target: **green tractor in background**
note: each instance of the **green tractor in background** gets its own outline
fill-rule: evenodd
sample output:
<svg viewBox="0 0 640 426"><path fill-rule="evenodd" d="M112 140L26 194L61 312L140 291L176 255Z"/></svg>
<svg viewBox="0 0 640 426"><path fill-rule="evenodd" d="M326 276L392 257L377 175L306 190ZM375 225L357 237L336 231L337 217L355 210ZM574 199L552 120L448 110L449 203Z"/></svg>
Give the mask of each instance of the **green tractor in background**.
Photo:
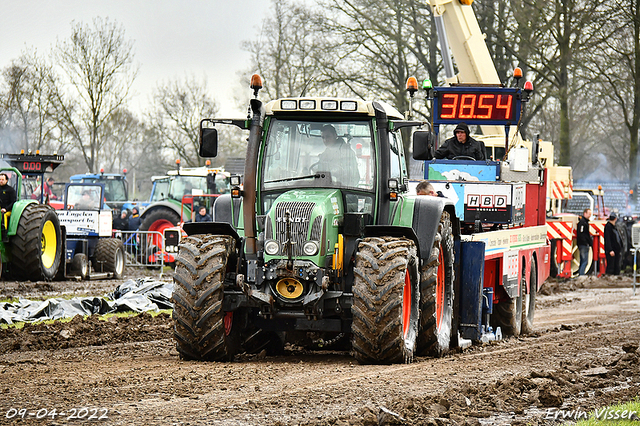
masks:
<svg viewBox="0 0 640 426"><path fill-rule="evenodd" d="M64 157L60 155L18 154L0 154L0 158L8 162L12 166L0 168L0 173L8 174L9 184L16 190L17 200L13 206L12 210L4 215L2 226L2 238L0 242L0 256L2 263L2 273L7 275L12 279L24 281L51 280L56 276L62 257L63 238L57 214L53 208L46 204L40 204L36 201L31 199L21 199L23 188L23 175L39 175L44 176L45 171L51 172L64 161Z"/></svg>
<svg viewBox="0 0 640 426"><path fill-rule="evenodd" d="M254 93L247 120L204 119L200 126L200 156L216 157L218 142L216 124L231 124L249 131L243 187L238 176L231 176L232 193L216 198L212 223L186 223L183 230L189 235L180 242L174 278L174 335L181 358L203 360L230 360L237 352L280 351L285 343L351 349L359 363L409 363L416 354L443 355L457 339L454 309L454 240L461 233L452 201L444 198L409 195L401 129L427 124L408 120L397 110L382 102L329 98L285 98L264 104L256 97L263 83L257 74L250 83Z"/></svg>

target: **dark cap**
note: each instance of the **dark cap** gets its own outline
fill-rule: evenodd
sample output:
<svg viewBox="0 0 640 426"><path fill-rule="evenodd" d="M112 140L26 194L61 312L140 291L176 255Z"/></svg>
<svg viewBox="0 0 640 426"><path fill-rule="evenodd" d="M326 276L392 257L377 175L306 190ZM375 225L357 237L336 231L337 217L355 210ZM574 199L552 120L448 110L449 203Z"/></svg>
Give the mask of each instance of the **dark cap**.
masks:
<svg viewBox="0 0 640 426"><path fill-rule="evenodd" d="M466 136L468 137L470 132L467 124L463 122L462 122L458 124L454 130L454 136L457 131L461 131L465 132Z"/></svg>
<svg viewBox="0 0 640 426"><path fill-rule="evenodd" d="M617 219L618 216L617 215L615 212L611 212L609 216L608 220L612 220Z"/></svg>

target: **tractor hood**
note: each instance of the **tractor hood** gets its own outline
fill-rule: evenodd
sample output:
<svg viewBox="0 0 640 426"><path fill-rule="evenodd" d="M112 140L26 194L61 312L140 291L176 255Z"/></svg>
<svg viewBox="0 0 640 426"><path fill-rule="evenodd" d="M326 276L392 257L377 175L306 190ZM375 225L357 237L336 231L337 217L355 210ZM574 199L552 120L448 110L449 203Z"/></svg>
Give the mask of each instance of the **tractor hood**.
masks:
<svg viewBox="0 0 640 426"><path fill-rule="evenodd" d="M326 257L330 257L333 253L334 246L338 238L338 228L342 221L344 211L342 194L340 190L330 189L306 189L302 190L292 190L284 193L278 197L267 214L265 225L265 260L282 259L302 259L314 262L318 266L323 268L326 264Z"/></svg>

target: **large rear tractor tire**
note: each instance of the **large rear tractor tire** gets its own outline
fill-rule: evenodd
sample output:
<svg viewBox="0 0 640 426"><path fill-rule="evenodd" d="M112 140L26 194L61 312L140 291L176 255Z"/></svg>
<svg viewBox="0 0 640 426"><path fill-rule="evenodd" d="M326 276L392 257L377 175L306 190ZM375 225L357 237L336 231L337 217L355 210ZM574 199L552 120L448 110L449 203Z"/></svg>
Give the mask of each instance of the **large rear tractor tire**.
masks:
<svg viewBox="0 0 640 426"><path fill-rule="evenodd" d="M532 261L530 274L529 285L530 289L528 294L523 297L521 333L524 334L530 334L534 332L533 323L534 319L537 290L537 265L535 261Z"/></svg>
<svg viewBox="0 0 640 426"><path fill-rule="evenodd" d="M177 349L182 359L191 360L222 361L231 361L239 349L241 342L241 334L246 325L246 316L239 312L224 312L222 308L224 284L228 260L235 250L235 241L232 237L216 235L192 235L182 240L179 247L174 278L174 290L172 298L174 305L173 315L174 323L174 333Z"/></svg>
<svg viewBox="0 0 640 426"><path fill-rule="evenodd" d="M429 260L424 265L421 272L421 281L420 292L421 296L420 311L420 327L418 337L418 354L423 355L429 355L437 357L443 356L450 348L452 329L454 293L453 289L454 281L454 247L450 216L448 212L443 212Z"/></svg>
<svg viewBox="0 0 640 426"><path fill-rule="evenodd" d="M419 306L420 296L419 292L418 261L415 244L410 240L402 238L384 237L380 238L366 238L359 244L354 269L355 278L353 288L354 302L351 309L353 314L352 331L352 346L355 357L360 363L386 364L393 363L408 363L412 361L415 352L419 318Z"/></svg>
<svg viewBox="0 0 640 426"><path fill-rule="evenodd" d="M519 337L522 328L523 308L523 301L526 288L525 276L524 271L521 274L519 294L518 296L498 303L494 305L492 319L492 324L494 327L501 327L502 335Z"/></svg>
<svg viewBox="0 0 640 426"><path fill-rule="evenodd" d="M54 278L60 265L62 254L62 238L58 217L53 208L47 205L33 203L26 205L19 220L16 235L11 238L12 253L11 266L12 273L17 280L50 280Z"/></svg>
<svg viewBox="0 0 640 426"><path fill-rule="evenodd" d="M112 238L104 238L106 239L101 239L97 242L94 254L95 261L95 267L101 267L103 272L113 273L113 278L117 279L121 279L123 275L125 266L124 249L124 245L120 239Z"/></svg>

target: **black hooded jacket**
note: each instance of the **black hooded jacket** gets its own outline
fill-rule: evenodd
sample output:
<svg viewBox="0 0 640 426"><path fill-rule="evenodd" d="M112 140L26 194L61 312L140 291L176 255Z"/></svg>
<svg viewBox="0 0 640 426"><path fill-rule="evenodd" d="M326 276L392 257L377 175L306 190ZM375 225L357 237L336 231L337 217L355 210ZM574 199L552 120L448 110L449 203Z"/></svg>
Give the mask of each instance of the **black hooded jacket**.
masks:
<svg viewBox="0 0 640 426"><path fill-rule="evenodd" d="M469 129L466 123L459 123L454 132L454 136L446 140L435 152L435 159L452 159L455 157L464 156L473 158L476 160L486 160L486 150L483 142L475 140L469 136ZM455 135L457 130L462 130L466 133L467 139L465 143L460 143Z"/></svg>

